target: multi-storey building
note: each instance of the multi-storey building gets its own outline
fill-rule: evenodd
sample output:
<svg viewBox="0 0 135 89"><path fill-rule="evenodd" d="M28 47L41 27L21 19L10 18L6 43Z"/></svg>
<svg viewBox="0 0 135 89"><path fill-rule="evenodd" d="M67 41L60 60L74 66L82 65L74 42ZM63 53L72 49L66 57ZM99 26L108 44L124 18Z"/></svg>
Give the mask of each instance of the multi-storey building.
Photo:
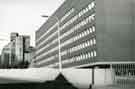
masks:
<svg viewBox="0 0 135 89"><path fill-rule="evenodd" d="M0 60L4 60L8 63L3 62L2 61L3 65L8 64L7 67L7 68L9 67L13 68L12 67L22 66L20 65L23 61L25 63L26 61L30 62L30 60L32 60L33 55L34 55L32 51L34 51L29 49L31 49L30 44L30 36L24 35L20 35L17 33L11 33L10 37L10 41L8 45L3 48L2 55L2 59ZM7 55L7 52L6 54L5 53L7 49L8 46L8 49L8 56L3 56L6 55ZM7 60L9 61L6 61Z"/></svg>
<svg viewBox="0 0 135 89"><path fill-rule="evenodd" d="M66 0L45 23L41 26L39 30L36 31L36 58L34 61L34 67L50 67L57 68L59 65L59 45L58 47L59 42L58 39L60 39L60 55L62 62L62 68L76 67L77 68L83 67L100 68L110 68L115 70L115 75L118 76L114 78L119 78L119 76L128 76L132 77L135 76L135 69L134 71L135 65L135 44L134 46L135 40L134 33L135 33L134 29L135 27L134 23L135 19L135 14L134 12L135 4L134 0L116 0L118 1L110 0ZM58 29L60 32L60 37L58 37Z"/></svg>
<svg viewBox="0 0 135 89"><path fill-rule="evenodd" d="M78 0L80 1L76 0L70 1L72 0L68 0L63 3L63 4L48 20L37 32L36 30L36 44L37 48L36 55L36 59L35 61L40 68L40 66L53 67L58 67L58 53L59 55L58 48L58 31L59 29L60 31L60 37L61 51L62 67L64 68L69 67L73 67L78 66L92 62L94 62L97 55L96 47L95 22L95 1L89 0L84 1ZM53 17L57 17L58 18L60 23L59 24L60 26L58 30L58 25L58 23L56 19ZM86 49L89 47L91 49ZM85 58L85 54L86 56L88 58ZM91 60L89 59L90 57L91 59Z"/></svg>
<svg viewBox="0 0 135 89"><path fill-rule="evenodd" d="M16 45L15 49L16 59L19 59L16 61L20 62L23 61L24 57L24 47L23 43L24 45L23 36L18 36L17 38L16 36L15 43L16 41L15 45L16 43L15 47Z"/></svg>
<svg viewBox="0 0 135 89"><path fill-rule="evenodd" d="M10 43L6 45L5 45L2 51L1 58L1 66L2 68L6 68L10 65L11 57L10 59L11 54L10 56L11 52L10 48L11 44Z"/></svg>
<svg viewBox="0 0 135 89"><path fill-rule="evenodd" d="M23 36L24 46L24 50L25 52L29 51L30 45L30 36L26 35Z"/></svg>
<svg viewBox="0 0 135 89"><path fill-rule="evenodd" d="M27 53L26 51L24 55L25 55L25 60L29 62L29 63L33 62L31 61L34 60L35 56L35 48L31 46L27 49Z"/></svg>

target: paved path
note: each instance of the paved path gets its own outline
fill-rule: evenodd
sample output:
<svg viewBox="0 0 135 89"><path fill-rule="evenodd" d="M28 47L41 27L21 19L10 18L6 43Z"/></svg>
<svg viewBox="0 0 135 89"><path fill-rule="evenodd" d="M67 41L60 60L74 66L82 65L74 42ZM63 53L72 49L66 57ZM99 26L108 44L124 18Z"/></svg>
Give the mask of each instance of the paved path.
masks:
<svg viewBox="0 0 135 89"><path fill-rule="evenodd" d="M114 86L94 86L93 89L135 89L135 87L126 87Z"/></svg>

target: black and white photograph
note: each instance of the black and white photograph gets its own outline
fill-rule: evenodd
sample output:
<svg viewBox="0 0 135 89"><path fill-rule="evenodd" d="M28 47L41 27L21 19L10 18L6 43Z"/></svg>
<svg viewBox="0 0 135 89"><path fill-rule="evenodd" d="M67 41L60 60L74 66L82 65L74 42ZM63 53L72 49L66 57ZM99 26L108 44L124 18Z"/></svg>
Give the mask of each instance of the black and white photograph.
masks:
<svg viewBox="0 0 135 89"><path fill-rule="evenodd" d="M135 89L135 23L135 0L0 0L0 89Z"/></svg>

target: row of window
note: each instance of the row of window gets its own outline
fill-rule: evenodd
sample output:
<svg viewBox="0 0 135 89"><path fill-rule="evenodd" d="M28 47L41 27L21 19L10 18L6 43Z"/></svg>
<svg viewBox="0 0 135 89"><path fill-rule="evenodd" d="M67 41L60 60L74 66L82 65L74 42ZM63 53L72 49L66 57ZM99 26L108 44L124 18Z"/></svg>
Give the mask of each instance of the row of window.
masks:
<svg viewBox="0 0 135 89"><path fill-rule="evenodd" d="M95 32L95 26L93 26L91 27L77 35L73 38L74 40L75 41L90 34L91 33Z"/></svg>
<svg viewBox="0 0 135 89"><path fill-rule="evenodd" d="M95 32L95 26L93 26L91 27L85 31L78 35L73 39L72 38L68 40L61 44L62 47L73 42L75 40L77 40L83 37L84 36L85 36L93 32ZM69 31L63 34L66 34L62 36L61 37L62 40L62 37L68 35L72 33L70 32L73 32L78 29L78 28L87 24L88 24L89 20L91 23L91 20L94 20L95 14L92 14L92 15L88 17L84 20L78 24L74 27L72 27L74 28ZM51 44L53 43L49 43L47 47L45 46L46 47L39 49L41 50L38 50L37 54L42 51L42 50L46 48ZM37 48L44 43L48 40L49 40L49 38L53 37L54 33L53 35L49 37L43 42L42 43L42 44L38 45L38 47ZM53 42L54 43L56 43L57 42L56 38ZM57 33L57 32L58 31L54 32Z"/></svg>
<svg viewBox="0 0 135 89"><path fill-rule="evenodd" d="M72 53L72 52L80 50L90 46L96 45L96 40L97 39L93 38L89 40L88 40L83 43L78 45L71 48L68 49L70 50L66 50L62 52L61 51L61 55L66 55L68 53ZM44 55L46 55L57 50L57 46L56 48L54 48L45 53ZM46 59L46 61L48 61L53 59L57 56L53 56L50 58Z"/></svg>
<svg viewBox="0 0 135 89"><path fill-rule="evenodd" d="M95 7L95 2L91 2L87 7L78 13L79 14L75 16L62 26L60 29L61 31L63 29L72 23L76 20L83 15L88 11ZM73 8L67 13L66 14L61 20L61 22L65 19L71 14L74 12L74 8ZM47 34L49 34L47 33L53 29L53 28L57 26L58 22L49 29L47 31L44 35L37 40L37 44L38 42L41 38L42 38ZM57 33L52 33L55 34Z"/></svg>
<svg viewBox="0 0 135 89"><path fill-rule="evenodd" d="M80 11L81 12L77 15L80 17L90 10L92 10L95 6L95 2L94 1L90 3L87 7Z"/></svg>
<svg viewBox="0 0 135 89"><path fill-rule="evenodd" d="M72 28L68 30L70 31L68 31L61 35L61 38L63 38L67 36L78 29L85 25L89 23L92 23L90 22L95 20L95 13L91 15L79 23Z"/></svg>
<svg viewBox="0 0 135 89"><path fill-rule="evenodd" d="M79 18L76 16L75 16L67 22L62 26L61 26L60 30L63 30L64 29L71 24Z"/></svg>
<svg viewBox="0 0 135 89"><path fill-rule="evenodd" d="M89 59L93 58L97 56L97 52L95 50L84 54L82 54L77 56L71 57L73 58L67 59L62 61L62 64L65 64L77 62L83 60ZM46 66L48 67L54 67L59 65L59 62L56 62L56 63Z"/></svg>
<svg viewBox="0 0 135 89"><path fill-rule="evenodd" d="M48 40L52 38L53 36L57 34L57 31L55 32L47 38L40 44L37 46L38 48ZM75 9L71 9L70 14L72 10L73 12L74 10ZM61 27L58 29L61 30L63 28ZM71 22L69 21L68 21L67 24ZM76 20L75 18L74 20ZM50 32L50 29L49 30ZM47 32L46 33L47 35Z"/></svg>
<svg viewBox="0 0 135 89"><path fill-rule="evenodd" d="M68 12L61 18L61 22L65 19L71 14L74 12L74 8L73 8ZM52 38L53 36L57 34L57 31L55 32L46 39L43 41L45 42L42 42L39 46L38 44L38 48L48 40ZM48 34L46 33L52 30L49 29L50 30L45 33Z"/></svg>
<svg viewBox="0 0 135 89"><path fill-rule="evenodd" d="M95 2L94 1L92 2L87 6L86 7L86 8L82 10L75 16L62 26L61 29L62 31L64 29L71 24L76 20L86 13L87 12L94 8L95 6Z"/></svg>
<svg viewBox="0 0 135 89"><path fill-rule="evenodd" d="M97 39L93 38L92 39L85 42L76 46L69 49L70 50L66 50L62 52L61 51L61 55L66 55L68 52L71 53L75 51L77 51L81 49L86 48L86 47L96 45L96 40ZM44 62L50 61L54 59L55 58L56 58L55 54L54 56L52 56L46 59ZM50 50L44 54L44 56L50 53L51 52L56 51L54 50L58 50L54 48ZM57 48L57 47L56 46L56 48Z"/></svg>
<svg viewBox="0 0 135 89"><path fill-rule="evenodd" d="M61 23L63 21L75 11L74 7L73 9L72 7L61 19Z"/></svg>
<svg viewBox="0 0 135 89"><path fill-rule="evenodd" d="M44 36L48 34L48 32L50 32L52 30L57 26L58 22L56 22L52 27L47 30L47 32L45 32L45 34L40 37L37 41L37 44L41 38L42 39ZM70 8L72 9L70 10L61 18L60 22L61 22L67 18L68 16L74 12L74 8Z"/></svg>
<svg viewBox="0 0 135 89"><path fill-rule="evenodd" d="M91 24L91 21L95 20L95 14L92 14L92 15L88 17L84 20L82 21L71 29L62 35L61 35L60 39L61 39L70 34L76 30L90 22ZM70 21L67 22L68 24L72 22L72 23L76 20L82 15L86 13L88 10L89 9L90 11L93 7L94 8L95 3L94 2L90 2L92 3L87 6L87 11L86 9L84 10L82 11L84 12L78 13L79 14L75 16L77 17L73 17ZM95 32L95 27L93 27L91 28L85 32L79 35L79 36L74 39L75 40L76 38L76 41L79 37L83 36L82 37L92 32L92 31ZM49 47L50 44L53 44L57 42L57 39L54 39L51 43L47 44L47 45L36 52L37 54L41 52L46 48ZM36 47L39 47L43 44L48 40L53 37L53 36L57 34L57 31L51 35L40 44ZM42 56L48 55L47 54L52 52L58 49L57 48L56 46L55 48L54 48L50 50L44 54L40 55L40 59ZM72 42L73 41L69 40L61 44L61 47L66 45ZM44 35L43 38L47 33L48 31L49 33L50 29L53 29L57 24L56 22L55 26L51 27ZM71 13L75 10L73 9L70 10L72 11L68 13ZM64 29L63 26L59 29L61 30ZM68 16L71 14L67 15Z"/></svg>
<svg viewBox="0 0 135 89"><path fill-rule="evenodd" d="M43 57L49 54L50 54L55 51L58 50L58 46L55 47L44 53L39 56L37 56L37 60L38 60Z"/></svg>
<svg viewBox="0 0 135 89"><path fill-rule="evenodd" d="M40 39L44 37L44 36L48 34L48 32L49 32L55 28L57 26L58 22L56 22L52 27L47 30L47 32L45 32L45 34L40 37L37 41L37 43L38 43ZM61 19L60 22L62 22L64 20L70 15L74 12L74 8L73 8L67 12ZM52 33L55 34L57 33Z"/></svg>
<svg viewBox="0 0 135 89"><path fill-rule="evenodd" d="M53 44L56 44L58 42L58 38L55 39L51 42L47 44L47 45L40 49L37 47L38 51L37 49L36 54L39 54L40 53L47 48Z"/></svg>
<svg viewBox="0 0 135 89"><path fill-rule="evenodd" d="M115 73L116 76L125 76L130 77L134 76L135 78L135 64L116 64L118 65L114 65Z"/></svg>
<svg viewBox="0 0 135 89"><path fill-rule="evenodd" d="M94 20L95 14L92 14L92 15L88 17L84 20L71 29L67 32L62 35L61 38L62 38L69 35L70 34L74 32L79 28L80 28L85 25L89 23L87 22L92 19ZM72 38L64 42L63 42L62 46L61 44L62 47L73 42L74 40ZM94 28L94 32L95 31L95 27L91 27ZM90 30L91 30L91 29L90 28ZM89 32L90 32L90 31L89 30ZM86 33L87 33L87 32L86 31Z"/></svg>
<svg viewBox="0 0 135 89"><path fill-rule="evenodd" d="M81 38L86 35L88 35L88 33L95 32L95 27L93 25L92 27L85 31L81 33L74 38L72 38L68 40L61 44L61 48L62 47L75 41L76 40L80 39ZM58 49L56 49L57 47L54 48L45 53L44 55L54 51ZM48 46L46 46L45 47L41 49L36 52L37 54L41 52L41 51L46 48L52 43L48 44ZM56 40L52 41L56 43L58 41Z"/></svg>
<svg viewBox="0 0 135 89"><path fill-rule="evenodd" d="M42 39L52 30L58 25L58 22L55 23L55 24L48 29L47 29L45 33L44 31L44 34L36 40L36 43L39 43L41 40Z"/></svg>
<svg viewBox="0 0 135 89"><path fill-rule="evenodd" d="M73 57L69 59L67 59L63 61L62 60L62 64L65 64L77 62L83 60L89 59L93 58L97 56L97 52L95 50L84 54L83 54L76 56Z"/></svg>
<svg viewBox="0 0 135 89"><path fill-rule="evenodd" d="M51 68L59 65L59 62L56 62L56 63L48 65L49 66L46 66Z"/></svg>
<svg viewBox="0 0 135 89"><path fill-rule="evenodd" d="M91 46L96 45L96 40L97 39L93 38L89 40L88 40L83 43L78 45L71 48L68 49L70 50L66 50L62 52L61 51L61 55L66 55L67 53L71 53L85 48Z"/></svg>
<svg viewBox="0 0 135 89"><path fill-rule="evenodd" d="M57 58L58 56L58 54L57 54L55 55L54 55L45 59L46 60L41 60L40 62L36 62L39 64L36 65L40 65L44 63L48 62Z"/></svg>
<svg viewBox="0 0 135 89"><path fill-rule="evenodd" d="M58 33L57 32L57 31L51 35L42 42L42 44L38 45L38 47L42 45L44 42L45 44L45 41L49 40L51 38ZM66 24L72 23L70 22L72 21L73 22L78 18L76 18L69 20ZM64 26L67 26L65 25L61 27L60 26L59 30L62 30ZM47 30L50 31L50 30L51 29ZM46 34L47 34L47 33L46 32Z"/></svg>
<svg viewBox="0 0 135 89"><path fill-rule="evenodd" d="M42 40L44 41L37 45L38 50L44 43L45 43L49 40L52 39L56 34L57 36L58 31L55 31L52 35L48 36L49 37L44 40Z"/></svg>

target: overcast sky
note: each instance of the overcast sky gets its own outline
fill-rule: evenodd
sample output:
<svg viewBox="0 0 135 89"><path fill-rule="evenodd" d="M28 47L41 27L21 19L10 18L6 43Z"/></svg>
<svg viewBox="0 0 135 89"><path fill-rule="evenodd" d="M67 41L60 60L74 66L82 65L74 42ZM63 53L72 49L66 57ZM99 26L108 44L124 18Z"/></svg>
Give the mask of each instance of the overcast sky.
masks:
<svg viewBox="0 0 135 89"><path fill-rule="evenodd" d="M10 37L10 33L13 32L17 32L22 35L30 35L31 37L31 45L33 45L34 47L35 41L35 32L46 20L46 19L41 17L41 15L50 15L54 13L54 11L66 0L0 0L0 52L4 45L6 45L9 41ZM7 39L5 40L1 41L3 40L1 39Z"/></svg>

